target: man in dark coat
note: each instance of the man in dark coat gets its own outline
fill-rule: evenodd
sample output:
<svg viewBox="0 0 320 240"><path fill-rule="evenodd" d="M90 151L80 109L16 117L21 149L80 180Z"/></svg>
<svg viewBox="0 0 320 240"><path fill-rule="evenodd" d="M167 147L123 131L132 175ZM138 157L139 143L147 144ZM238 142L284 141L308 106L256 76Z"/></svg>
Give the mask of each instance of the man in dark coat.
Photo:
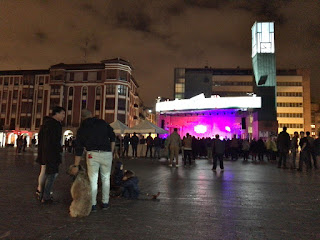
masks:
<svg viewBox="0 0 320 240"><path fill-rule="evenodd" d="M61 157L62 145L61 147L62 128L61 121L63 121L65 117L65 109L61 107L57 106L52 109L52 117L44 117L43 124L40 129L38 137L38 156L36 160L41 166L41 170L38 179L38 184L37 193L39 200L43 203L48 203L52 202L51 196L50 196L54 182L58 174L59 168L60 163L61 165Z"/></svg>
<svg viewBox="0 0 320 240"><path fill-rule="evenodd" d="M134 131L133 135L130 140L130 143L132 147L132 156L133 158L137 158L137 147L139 142L139 138L137 137L135 132Z"/></svg>
<svg viewBox="0 0 320 240"><path fill-rule="evenodd" d="M279 155L278 169L279 167L280 169L283 162L283 168L287 168L286 163L287 156L289 152L290 144L290 137L288 133L287 132L287 127L283 127L283 131L279 133L277 140L277 144Z"/></svg>

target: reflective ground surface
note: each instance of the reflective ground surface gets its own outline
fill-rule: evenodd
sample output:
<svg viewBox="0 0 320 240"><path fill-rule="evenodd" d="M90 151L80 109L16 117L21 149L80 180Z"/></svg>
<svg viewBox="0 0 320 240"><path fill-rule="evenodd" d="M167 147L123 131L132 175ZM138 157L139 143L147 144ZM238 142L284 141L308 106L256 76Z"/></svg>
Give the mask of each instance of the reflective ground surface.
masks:
<svg viewBox="0 0 320 240"><path fill-rule="evenodd" d="M300 172L290 170L278 169L275 164L267 163L260 164L225 161L225 172L220 172L219 167L215 173L211 169L211 161L204 159L198 159L192 167L183 167L181 163L179 168L169 168L165 159L134 159L123 160L126 169L133 170L140 179L140 188L143 193L141 197L146 198L144 194L162 192L158 201L140 200L111 199L110 203L111 207L106 211L99 210L88 217L76 219L69 217L68 210L71 200L70 192L71 178L65 173L67 168L73 161L72 155L68 153L63 153L63 162L54 189L54 197L58 202L51 205L42 205L36 200L34 195L36 187L39 167L34 161L36 156L30 150L20 155L15 154L15 148L0 149L0 239L134 239L181 239L185 240L212 239L320 239L320 171L316 170Z"/></svg>

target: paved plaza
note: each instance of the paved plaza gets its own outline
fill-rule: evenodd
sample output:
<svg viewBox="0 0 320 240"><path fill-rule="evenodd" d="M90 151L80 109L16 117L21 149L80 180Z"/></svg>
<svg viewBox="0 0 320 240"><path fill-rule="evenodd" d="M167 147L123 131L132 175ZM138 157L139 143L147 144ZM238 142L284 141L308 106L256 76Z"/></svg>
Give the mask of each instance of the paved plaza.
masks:
<svg viewBox="0 0 320 240"><path fill-rule="evenodd" d="M220 172L219 167L216 173L211 170L211 161L204 159L197 159L193 166L187 167L169 168L165 159L131 159L123 160L125 169L133 170L140 179L139 185L143 194L161 192L159 200L138 200L110 199L111 207L106 211L99 210L85 218L71 218L68 214L68 209L71 202L70 187L72 182L71 177L66 174L66 169L73 161L73 156L68 153L63 153L63 162L54 189L54 198L58 201L51 205L41 205L36 199L34 194L36 189L39 167L34 161L36 156L30 150L17 156L14 148L0 149L0 239L70 239L159 240L181 239L186 240L219 239L272 239L320 239L320 171L316 170L299 172L290 170L278 169L275 164L267 163L260 164L244 163L240 160L233 162L225 160L225 172Z"/></svg>

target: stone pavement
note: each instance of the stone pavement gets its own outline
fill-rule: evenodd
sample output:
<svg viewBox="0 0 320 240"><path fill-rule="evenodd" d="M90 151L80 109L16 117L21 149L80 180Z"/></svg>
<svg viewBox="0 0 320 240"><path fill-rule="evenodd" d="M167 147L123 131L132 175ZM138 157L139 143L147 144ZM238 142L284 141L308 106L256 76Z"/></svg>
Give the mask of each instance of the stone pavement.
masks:
<svg viewBox="0 0 320 240"><path fill-rule="evenodd" d="M162 192L158 201L140 200L111 199L110 203L111 207L106 211L99 210L95 213L91 213L89 217L76 219L69 217L68 210L71 200L70 194L71 178L65 174L67 166L73 161L71 154L67 153L62 156L64 160L54 190L54 198L60 201L52 205L42 205L36 201L34 194L37 182L39 167L34 161L35 157L29 148L26 153L17 156L12 148L0 149L0 239L70 239L159 240L181 239L186 240L217 239L320 239L320 172L315 170L308 172L299 172L275 168L277 166L269 163L261 164L243 163L239 160L235 162L225 161L225 172L212 172L211 167L211 161L200 159L190 167L168 168L165 160L137 159L124 160L125 168L135 171L140 180L141 191L145 193Z"/></svg>

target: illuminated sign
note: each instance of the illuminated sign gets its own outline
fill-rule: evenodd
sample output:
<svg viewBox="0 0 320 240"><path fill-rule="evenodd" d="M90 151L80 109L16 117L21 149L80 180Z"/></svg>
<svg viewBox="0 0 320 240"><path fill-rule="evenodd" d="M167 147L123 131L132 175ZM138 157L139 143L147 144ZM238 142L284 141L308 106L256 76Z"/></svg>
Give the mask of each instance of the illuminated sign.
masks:
<svg viewBox="0 0 320 240"><path fill-rule="evenodd" d="M205 98L203 93L199 95L194 97L190 99L183 99L179 100L169 101L160 102L156 103L156 111L159 112L168 111L185 110L220 109L236 108L237 109L261 108L261 97L254 96L234 97L219 97L213 96L210 98Z"/></svg>

